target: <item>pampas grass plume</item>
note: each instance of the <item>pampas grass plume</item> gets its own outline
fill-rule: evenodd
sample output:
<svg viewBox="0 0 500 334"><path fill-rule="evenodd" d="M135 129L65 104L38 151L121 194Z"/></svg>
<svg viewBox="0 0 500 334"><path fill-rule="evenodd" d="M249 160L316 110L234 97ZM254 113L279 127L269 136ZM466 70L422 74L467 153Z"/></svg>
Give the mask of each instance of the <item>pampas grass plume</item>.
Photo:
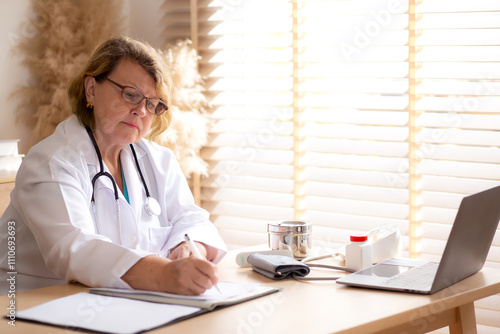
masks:
<svg viewBox="0 0 500 334"><path fill-rule="evenodd" d="M122 0L32 0L33 15L30 25L35 28L34 33L27 37L21 38L16 50L24 57L23 61L30 71L32 77L29 84L18 89L14 94L20 98L20 110L18 117L33 128L31 143L33 145L52 134L59 123L71 116L67 94L67 89L69 82L86 61L97 44L101 41L113 35L118 35L122 30ZM173 81L171 101L173 120L170 127L159 138L157 142L173 150L187 178L193 173L207 175L207 164L199 157L199 151L207 142L209 123L205 110L207 102L204 92L203 81L198 71L198 57L189 40L184 40L160 50L168 65Z"/></svg>

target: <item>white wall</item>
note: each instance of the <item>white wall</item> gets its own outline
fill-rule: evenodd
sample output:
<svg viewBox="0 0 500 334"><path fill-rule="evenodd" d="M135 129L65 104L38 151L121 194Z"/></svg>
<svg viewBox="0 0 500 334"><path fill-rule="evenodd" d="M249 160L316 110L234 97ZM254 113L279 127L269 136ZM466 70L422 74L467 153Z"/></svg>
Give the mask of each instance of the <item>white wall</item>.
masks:
<svg viewBox="0 0 500 334"><path fill-rule="evenodd" d="M23 37L30 37L33 32L28 23L32 15L30 0L0 0L0 121L0 140L11 139L21 139L19 146L21 154L27 152L31 135L31 129L16 119L16 111L19 101L9 96L21 86L27 84L30 77L29 71L20 62L21 55L14 55L13 48L17 39ZM163 0L122 0L124 4L124 12L129 15L125 20L125 32L131 37L147 41L154 47L162 47L164 43L162 36L163 32L161 21L163 14L161 7Z"/></svg>
<svg viewBox="0 0 500 334"><path fill-rule="evenodd" d="M146 41L154 47L159 48L164 47L165 39L163 36L164 29L162 23L162 18L164 14L164 10L161 7L164 1L162 0L129 0L125 2L129 10L128 26L127 33L130 37Z"/></svg>
<svg viewBox="0 0 500 334"><path fill-rule="evenodd" d="M28 82L29 76L29 72L19 61L20 56L13 53L13 47L17 39L24 36L28 38L31 31L26 23L30 17L31 13L30 0L18 0L14 1L6 0L0 0L0 89L0 140L9 139L21 139L19 146L21 153L26 152L31 134L31 130L21 122L16 119L18 101L10 96L17 89Z"/></svg>

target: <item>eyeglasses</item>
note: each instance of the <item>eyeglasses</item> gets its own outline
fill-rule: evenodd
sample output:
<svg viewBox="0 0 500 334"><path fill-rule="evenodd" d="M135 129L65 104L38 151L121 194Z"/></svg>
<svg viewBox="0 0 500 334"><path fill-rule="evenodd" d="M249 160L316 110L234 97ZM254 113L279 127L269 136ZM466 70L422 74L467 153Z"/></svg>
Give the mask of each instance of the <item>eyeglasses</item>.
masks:
<svg viewBox="0 0 500 334"><path fill-rule="evenodd" d="M153 98L149 98L145 96L140 91L133 87L127 86L123 86L110 79L106 77L104 78L107 80L121 89L122 89L121 96L123 100L129 103L137 105L145 99L146 101L146 109L151 113L155 115L160 115L169 109L168 107L162 100Z"/></svg>

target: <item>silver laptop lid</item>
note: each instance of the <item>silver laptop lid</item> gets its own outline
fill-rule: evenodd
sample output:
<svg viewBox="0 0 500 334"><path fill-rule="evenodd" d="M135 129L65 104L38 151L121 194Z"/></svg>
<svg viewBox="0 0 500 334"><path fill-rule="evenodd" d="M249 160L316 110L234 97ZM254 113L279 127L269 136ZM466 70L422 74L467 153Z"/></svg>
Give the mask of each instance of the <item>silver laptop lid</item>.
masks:
<svg viewBox="0 0 500 334"><path fill-rule="evenodd" d="M462 200L445 248L438 270L431 289L431 293L438 291L467 277L481 270L485 262L500 219L500 186L488 190L465 197Z"/></svg>

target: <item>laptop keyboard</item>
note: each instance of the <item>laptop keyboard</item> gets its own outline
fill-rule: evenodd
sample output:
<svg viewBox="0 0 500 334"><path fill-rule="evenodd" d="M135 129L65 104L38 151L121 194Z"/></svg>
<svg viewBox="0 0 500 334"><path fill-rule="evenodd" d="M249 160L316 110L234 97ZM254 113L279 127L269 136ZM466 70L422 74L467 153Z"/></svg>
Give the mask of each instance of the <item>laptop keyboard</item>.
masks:
<svg viewBox="0 0 500 334"><path fill-rule="evenodd" d="M401 288L415 290L430 290L436 273L438 268L439 263L434 262L430 262L420 267L415 268L404 272L396 276L390 278L385 281L384 284L391 287L397 288Z"/></svg>

